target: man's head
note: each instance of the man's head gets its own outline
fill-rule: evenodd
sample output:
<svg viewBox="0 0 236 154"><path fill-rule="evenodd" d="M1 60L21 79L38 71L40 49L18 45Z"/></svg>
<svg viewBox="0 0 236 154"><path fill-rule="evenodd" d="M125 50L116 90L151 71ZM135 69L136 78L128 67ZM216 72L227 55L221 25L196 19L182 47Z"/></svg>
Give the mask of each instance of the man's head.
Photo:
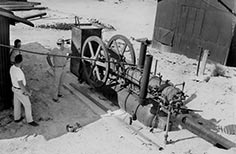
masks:
<svg viewBox="0 0 236 154"><path fill-rule="evenodd" d="M57 40L57 45L60 46L65 44L65 40L61 38Z"/></svg>
<svg viewBox="0 0 236 154"><path fill-rule="evenodd" d="M14 42L14 47L16 48L20 48L21 46L21 40L20 39L16 39Z"/></svg>
<svg viewBox="0 0 236 154"><path fill-rule="evenodd" d="M20 54L18 54L15 58L15 63L14 61L15 65L20 65L22 63L23 59L22 55Z"/></svg>

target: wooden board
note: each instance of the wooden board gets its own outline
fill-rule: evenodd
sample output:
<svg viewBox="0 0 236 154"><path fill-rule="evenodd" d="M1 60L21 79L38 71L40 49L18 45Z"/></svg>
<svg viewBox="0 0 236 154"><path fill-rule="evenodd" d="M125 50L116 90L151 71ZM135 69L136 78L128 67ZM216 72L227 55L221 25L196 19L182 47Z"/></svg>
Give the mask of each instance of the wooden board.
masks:
<svg viewBox="0 0 236 154"><path fill-rule="evenodd" d="M27 20L14 15L12 12L5 10L1 8L0 9L0 16L3 16L9 18L13 21L11 24L15 24L17 22L21 22L27 25L34 27L34 24L29 21L27 21Z"/></svg>
<svg viewBox="0 0 236 154"><path fill-rule="evenodd" d="M0 5L41 5L41 3L39 2L26 2L12 1L0 1Z"/></svg>
<svg viewBox="0 0 236 154"><path fill-rule="evenodd" d="M22 11L35 10L44 10L49 8L45 7L37 7L29 6L27 7L19 7L11 8L8 10L13 11Z"/></svg>

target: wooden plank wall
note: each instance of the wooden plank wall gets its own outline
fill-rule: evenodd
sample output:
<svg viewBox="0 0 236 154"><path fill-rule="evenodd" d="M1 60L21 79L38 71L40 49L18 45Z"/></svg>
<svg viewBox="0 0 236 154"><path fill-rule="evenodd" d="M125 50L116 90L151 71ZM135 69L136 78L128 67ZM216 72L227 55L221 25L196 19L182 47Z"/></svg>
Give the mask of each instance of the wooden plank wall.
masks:
<svg viewBox="0 0 236 154"><path fill-rule="evenodd" d="M9 71L10 67L9 50L8 48L0 47L0 110L2 110L4 108L8 108L12 105L12 101L13 95L11 89L11 81ZM0 43L2 44L9 45L10 43L10 38L9 29L10 23L9 19L4 17L0 16Z"/></svg>
<svg viewBox="0 0 236 154"><path fill-rule="evenodd" d="M200 51L199 47L210 50L210 54L209 59L225 65L232 37L232 15L221 5L217 1L201 0L166 0L158 2L157 9L154 30L153 38L153 42L152 46L155 48L160 48L163 44L171 47L170 51L173 52L186 55L188 57L197 59ZM235 0L228 0L227 5L233 6Z"/></svg>

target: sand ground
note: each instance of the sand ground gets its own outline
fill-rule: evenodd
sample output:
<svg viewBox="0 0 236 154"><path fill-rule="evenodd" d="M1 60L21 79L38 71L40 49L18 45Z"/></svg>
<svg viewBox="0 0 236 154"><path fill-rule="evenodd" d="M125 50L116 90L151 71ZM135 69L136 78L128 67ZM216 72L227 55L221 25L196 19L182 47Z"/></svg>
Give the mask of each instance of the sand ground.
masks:
<svg viewBox="0 0 236 154"><path fill-rule="evenodd" d="M186 130L181 130L170 133L170 138L177 141L175 144L164 146L164 151L160 152L152 145L147 144L139 138L122 122L119 119L126 121L128 115L120 111L101 116L96 114L84 103L76 98L66 89L63 90L64 98L57 104L51 101L52 84L53 78L50 68L46 63L45 57L29 54L24 54L24 68L29 86L33 91L32 102L34 117L41 125L37 128L33 128L27 125L24 120L21 124L8 123L11 118L12 110L5 111L0 114L1 117L8 116L1 121L0 134L0 154L62 154L68 153L94 154L113 153L122 154L127 153L131 154L152 153L179 154L194 154L235 153L235 149L225 151L215 148L210 144ZM145 37L152 38L157 2L153 0L123 0L125 1L111 0L100 1L94 0L70 0L66 1L60 0L41 0L43 6L48 6L47 18L32 21L36 27L30 27L20 24L11 27L11 43L18 37L23 41L23 49L46 53L57 45L55 43L58 38L71 38L71 31L36 28L39 24L51 24L61 22L73 23L75 15L81 17L81 22L87 22L92 19L96 19L106 24L112 25L117 31L112 31L104 29L102 34L105 43L112 36L116 34L122 34L129 38L133 37L138 38ZM220 126L226 126L231 124L236 125L236 69L232 68L224 68L226 76L211 76L213 70L216 65L208 63L204 77L210 77L208 82L195 77L197 65L197 61L184 56L150 49L150 53L158 60L158 65L157 70L163 75L164 79L168 79L175 83L186 82L185 92L189 95L191 99L187 105L190 108L202 110L204 112L199 113L202 117ZM142 132L163 146L163 132L156 130L154 134L149 133L149 129L135 121L134 127L140 127ZM74 124L76 121L85 126L78 133L67 133L64 127L68 124ZM43 11L14 12L22 17L32 13L45 12ZM220 132L221 135L236 143L236 135L228 135ZM131 40L134 45L137 57L139 52L139 44ZM66 70L69 71L69 62Z"/></svg>

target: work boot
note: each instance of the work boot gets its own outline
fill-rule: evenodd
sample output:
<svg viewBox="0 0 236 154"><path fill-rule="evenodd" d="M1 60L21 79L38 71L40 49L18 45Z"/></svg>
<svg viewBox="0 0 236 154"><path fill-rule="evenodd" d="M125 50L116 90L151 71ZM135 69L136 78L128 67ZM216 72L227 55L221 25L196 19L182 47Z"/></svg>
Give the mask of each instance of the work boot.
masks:
<svg viewBox="0 0 236 154"><path fill-rule="evenodd" d="M24 118L24 117L19 118L21 119L15 120L13 121L17 123L18 123L22 121Z"/></svg>
<svg viewBox="0 0 236 154"><path fill-rule="evenodd" d="M58 97L63 97L63 95L62 94L58 94Z"/></svg>
<svg viewBox="0 0 236 154"><path fill-rule="evenodd" d="M40 125L34 121L31 122L27 124L29 124L30 125L35 127Z"/></svg>
<svg viewBox="0 0 236 154"><path fill-rule="evenodd" d="M58 102L58 99L53 98L52 100L55 102Z"/></svg>

